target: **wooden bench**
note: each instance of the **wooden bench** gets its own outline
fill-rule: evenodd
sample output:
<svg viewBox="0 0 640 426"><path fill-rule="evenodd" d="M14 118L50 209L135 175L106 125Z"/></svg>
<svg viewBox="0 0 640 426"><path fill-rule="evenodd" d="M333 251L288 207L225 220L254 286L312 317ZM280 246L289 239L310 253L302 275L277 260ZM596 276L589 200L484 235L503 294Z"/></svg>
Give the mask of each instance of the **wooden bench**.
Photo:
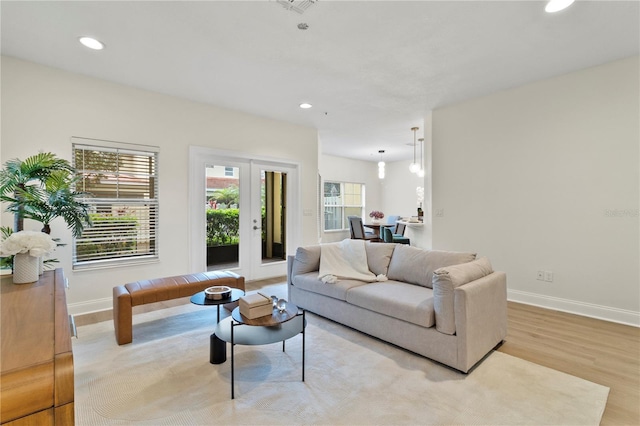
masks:
<svg viewBox="0 0 640 426"><path fill-rule="evenodd" d="M141 305L190 296L207 288L213 286L223 285L238 289L245 290L245 278L229 271L212 271L200 273L191 274L148 280L144 280L113 287L113 316L116 340L119 345L131 343L133 336L132 323L133 306Z"/></svg>

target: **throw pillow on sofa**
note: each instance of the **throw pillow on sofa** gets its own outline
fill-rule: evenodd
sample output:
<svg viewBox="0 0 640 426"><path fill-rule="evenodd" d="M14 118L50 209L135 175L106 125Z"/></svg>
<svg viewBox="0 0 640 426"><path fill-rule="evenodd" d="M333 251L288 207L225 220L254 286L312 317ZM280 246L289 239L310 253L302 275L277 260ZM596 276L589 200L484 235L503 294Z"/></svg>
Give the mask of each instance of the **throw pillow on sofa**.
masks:
<svg viewBox="0 0 640 426"><path fill-rule="evenodd" d="M365 245L369 270L376 275L387 275L389 266L396 244L367 242Z"/></svg>
<svg viewBox="0 0 640 426"><path fill-rule="evenodd" d="M430 288L432 288L432 284L433 272L439 268L473 261L476 257L476 253L455 252L432 250L426 250L406 245L396 245L388 269L388 279L419 285Z"/></svg>
<svg viewBox="0 0 640 426"><path fill-rule="evenodd" d="M454 292L455 288L470 282L481 278L492 273L493 271L490 261L485 257L481 257L474 261L456 265L440 268L433 272L433 284L434 308L436 323L436 329L443 333L453 335L456 331L455 325L454 302Z"/></svg>
<svg viewBox="0 0 640 426"><path fill-rule="evenodd" d="M320 262L321 249L319 245L318 246L300 247L297 248L292 268L292 272L294 276L319 270Z"/></svg>

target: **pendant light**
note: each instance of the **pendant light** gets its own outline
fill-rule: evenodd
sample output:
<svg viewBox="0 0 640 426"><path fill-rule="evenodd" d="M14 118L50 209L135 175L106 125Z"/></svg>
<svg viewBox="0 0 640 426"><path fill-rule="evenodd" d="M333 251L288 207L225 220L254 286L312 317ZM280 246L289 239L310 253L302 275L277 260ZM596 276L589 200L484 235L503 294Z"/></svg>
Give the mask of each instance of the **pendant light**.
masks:
<svg viewBox="0 0 640 426"><path fill-rule="evenodd" d="M378 175L379 179L384 179L385 177L385 163L382 158L385 151L386 150L379 150L380 157L380 161L378 163Z"/></svg>
<svg viewBox="0 0 640 426"><path fill-rule="evenodd" d="M420 145L420 167L418 171L417 170L417 175L420 177L424 177L425 173L424 168L424 158L423 152L424 140L425 139L421 138L419 139Z"/></svg>
<svg viewBox="0 0 640 426"><path fill-rule="evenodd" d="M417 163L416 158L416 131L420 128L416 127L412 127L411 129L414 133L413 140L413 162L410 164L409 169L411 173L417 173L421 166Z"/></svg>

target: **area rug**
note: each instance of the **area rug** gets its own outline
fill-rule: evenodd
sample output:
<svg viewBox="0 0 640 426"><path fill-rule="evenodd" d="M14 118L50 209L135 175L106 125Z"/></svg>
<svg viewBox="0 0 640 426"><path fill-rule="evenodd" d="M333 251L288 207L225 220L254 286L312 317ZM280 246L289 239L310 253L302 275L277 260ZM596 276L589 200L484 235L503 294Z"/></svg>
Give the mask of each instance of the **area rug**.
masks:
<svg viewBox="0 0 640 426"><path fill-rule="evenodd" d="M606 387L498 352L491 353L480 365L467 375L315 315L307 314L305 382L301 381L301 334L289 340L283 353L281 344L258 346L236 346L235 369L235 400L230 399L230 359L219 365L209 364L209 336L215 326L215 308L185 304L180 306L134 315L134 343L122 346L116 345L112 321L78 327L78 339L74 340L76 425L95 425L327 424L516 425L598 425L601 419L609 391ZM282 285L263 289L277 295L283 291Z"/></svg>

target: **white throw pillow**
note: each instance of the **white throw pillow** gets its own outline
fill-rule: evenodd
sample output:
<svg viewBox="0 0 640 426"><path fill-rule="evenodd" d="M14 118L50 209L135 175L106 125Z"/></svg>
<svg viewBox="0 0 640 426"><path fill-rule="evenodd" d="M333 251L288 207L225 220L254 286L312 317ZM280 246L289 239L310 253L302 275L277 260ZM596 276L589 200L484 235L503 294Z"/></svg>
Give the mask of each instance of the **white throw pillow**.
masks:
<svg viewBox="0 0 640 426"><path fill-rule="evenodd" d="M381 243L367 242L365 246L366 249L368 266L370 271L377 275L387 275L389 264L396 245L391 243Z"/></svg>
<svg viewBox="0 0 640 426"><path fill-rule="evenodd" d="M292 275L294 276L318 270L320 265L320 261L321 249L319 245L316 246L298 247L296 253L292 267Z"/></svg>

